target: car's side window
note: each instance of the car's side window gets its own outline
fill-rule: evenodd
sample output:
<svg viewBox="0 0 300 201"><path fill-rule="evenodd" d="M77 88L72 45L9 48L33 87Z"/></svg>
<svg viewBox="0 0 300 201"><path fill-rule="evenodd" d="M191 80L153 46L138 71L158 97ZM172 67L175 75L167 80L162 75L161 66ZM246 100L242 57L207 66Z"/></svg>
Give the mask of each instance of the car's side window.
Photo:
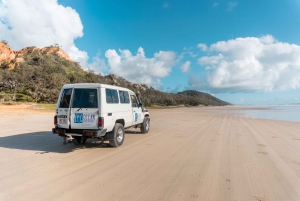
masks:
<svg viewBox="0 0 300 201"><path fill-rule="evenodd" d="M111 90L110 89L106 89L106 102L109 103L113 103L113 101L111 95Z"/></svg>
<svg viewBox="0 0 300 201"><path fill-rule="evenodd" d="M119 99L118 95L117 90L110 89L106 89L106 102L109 103L119 103Z"/></svg>
<svg viewBox="0 0 300 201"><path fill-rule="evenodd" d="M124 104L128 103L126 104L130 103L129 96L128 92L126 91L119 91L120 103Z"/></svg>
<svg viewBox="0 0 300 201"><path fill-rule="evenodd" d="M130 103L129 94L126 90L124 93L124 99L125 103Z"/></svg>
<svg viewBox="0 0 300 201"><path fill-rule="evenodd" d="M138 107L138 102L135 96L133 95L131 95L132 108L133 107Z"/></svg>

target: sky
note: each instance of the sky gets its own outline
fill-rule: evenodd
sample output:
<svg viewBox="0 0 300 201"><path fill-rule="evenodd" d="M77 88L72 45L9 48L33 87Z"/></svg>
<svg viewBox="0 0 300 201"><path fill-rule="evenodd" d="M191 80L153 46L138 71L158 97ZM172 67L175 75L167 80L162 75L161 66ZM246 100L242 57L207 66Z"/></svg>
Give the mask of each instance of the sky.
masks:
<svg viewBox="0 0 300 201"><path fill-rule="evenodd" d="M162 91L173 93L189 89L205 92L230 103L242 105L268 105L300 103L300 0L236 0L208 0L170 1L155 0L149 1L125 0L42 0L0 0L0 40L6 40L12 49L18 50L28 46L42 47L57 44L75 61L80 63L84 68L104 75L113 73L132 82L148 85Z"/></svg>

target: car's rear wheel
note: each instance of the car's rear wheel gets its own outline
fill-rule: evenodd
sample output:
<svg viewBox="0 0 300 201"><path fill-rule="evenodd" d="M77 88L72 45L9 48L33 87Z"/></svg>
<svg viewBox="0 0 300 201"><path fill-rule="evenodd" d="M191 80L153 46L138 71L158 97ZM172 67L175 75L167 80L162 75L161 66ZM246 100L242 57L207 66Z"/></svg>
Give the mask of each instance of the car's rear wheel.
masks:
<svg viewBox="0 0 300 201"><path fill-rule="evenodd" d="M119 123L116 123L113 132L112 130L113 138L109 140L109 144L113 147L118 147L122 145L124 141L125 135L125 133L123 125Z"/></svg>

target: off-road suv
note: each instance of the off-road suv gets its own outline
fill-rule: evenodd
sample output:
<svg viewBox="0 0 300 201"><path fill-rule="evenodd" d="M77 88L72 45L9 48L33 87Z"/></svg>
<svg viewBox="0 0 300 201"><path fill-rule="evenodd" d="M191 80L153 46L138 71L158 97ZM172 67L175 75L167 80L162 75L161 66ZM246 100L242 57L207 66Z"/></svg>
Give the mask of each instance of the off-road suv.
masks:
<svg viewBox="0 0 300 201"><path fill-rule="evenodd" d="M62 87L57 103L56 112L54 119L55 128L51 129L53 133L72 141L76 144L84 144L88 138L97 139L104 141L108 140L110 145L114 147L120 146L123 144L125 135L124 129L132 127L140 128L141 133L148 133L150 126L150 116L148 111L143 106L139 96L139 92L136 94L132 91L128 89L111 85L83 83L79 84L67 84Z"/></svg>

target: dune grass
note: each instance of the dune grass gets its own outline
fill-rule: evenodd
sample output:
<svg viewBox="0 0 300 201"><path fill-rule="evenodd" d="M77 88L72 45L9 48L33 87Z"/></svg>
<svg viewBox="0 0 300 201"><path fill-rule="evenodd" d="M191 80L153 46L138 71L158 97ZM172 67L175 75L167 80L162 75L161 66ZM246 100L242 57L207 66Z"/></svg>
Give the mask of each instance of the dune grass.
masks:
<svg viewBox="0 0 300 201"><path fill-rule="evenodd" d="M55 111L56 108L56 104L46 104L42 103L44 104L35 104L31 106L28 107L28 109L36 110L51 111Z"/></svg>
<svg viewBox="0 0 300 201"><path fill-rule="evenodd" d="M28 105L28 107L27 108L32 110L47 111L55 111L56 107L56 104L39 103L25 102L15 102L11 101L13 102L0 102L0 105ZM169 109L182 107L186 107L185 105L171 106L164 106L158 105L154 105L150 107L146 107L146 109Z"/></svg>
<svg viewBox="0 0 300 201"><path fill-rule="evenodd" d="M48 111L55 111L56 107L56 104L39 103L25 102L17 102L12 101L8 102L0 102L0 107L1 105L4 106L16 106L20 105L21 106L26 106L24 107L31 110Z"/></svg>

